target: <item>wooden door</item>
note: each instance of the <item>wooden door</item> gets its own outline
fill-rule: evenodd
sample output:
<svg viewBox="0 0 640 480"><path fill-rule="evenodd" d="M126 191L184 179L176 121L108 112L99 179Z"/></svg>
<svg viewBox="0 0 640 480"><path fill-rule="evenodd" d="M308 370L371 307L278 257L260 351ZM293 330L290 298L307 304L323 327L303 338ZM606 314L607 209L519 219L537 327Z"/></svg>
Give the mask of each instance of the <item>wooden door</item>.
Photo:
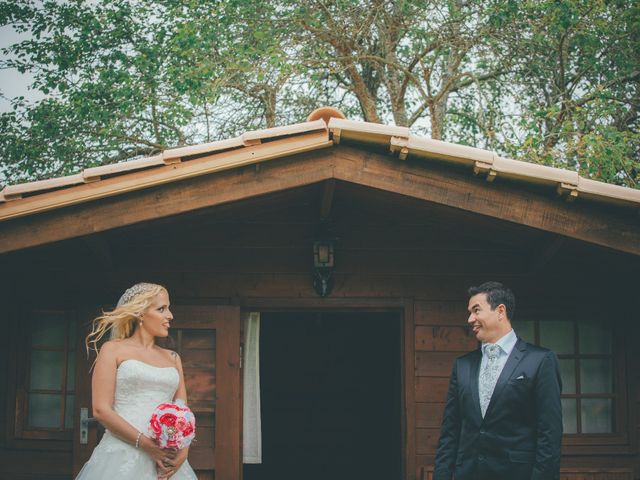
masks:
<svg viewBox="0 0 640 480"><path fill-rule="evenodd" d="M190 448L189 461L199 479L236 480L241 479L241 455L240 340L240 309L234 306L197 306L177 305L172 308L174 319L172 323L171 336L176 343L171 347L181 355L190 408L196 416L196 440ZM96 424L90 423L86 443L81 442L80 430L77 426L74 438L74 475L88 459L98 440ZM78 378L82 379L78 386L77 421L79 426L80 408L91 406L90 377L88 372L90 364L84 355L84 361L79 363Z"/></svg>

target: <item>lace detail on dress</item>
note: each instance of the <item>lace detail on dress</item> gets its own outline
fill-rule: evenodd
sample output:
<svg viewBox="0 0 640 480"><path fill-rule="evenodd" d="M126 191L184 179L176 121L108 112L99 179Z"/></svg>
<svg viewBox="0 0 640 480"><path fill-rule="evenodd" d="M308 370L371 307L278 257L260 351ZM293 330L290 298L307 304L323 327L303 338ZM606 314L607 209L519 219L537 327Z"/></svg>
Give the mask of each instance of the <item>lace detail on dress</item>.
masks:
<svg viewBox="0 0 640 480"><path fill-rule="evenodd" d="M179 384L179 375L175 367L156 367L134 359L124 360L117 368L115 398L113 407L115 411L144 434L147 433L149 419L155 408L161 403L171 402Z"/></svg>
<svg viewBox="0 0 640 480"><path fill-rule="evenodd" d="M116 458L117 473L122 476L121 478L129 478L126 476L135 472L137 467L141 465L146 465L149 470L154 468L153 462L150 457L140 450L135 448L106 431L99 444L94 451L92 458L87 465L92 464L94 457L102 462L102 458Z"/></svg>

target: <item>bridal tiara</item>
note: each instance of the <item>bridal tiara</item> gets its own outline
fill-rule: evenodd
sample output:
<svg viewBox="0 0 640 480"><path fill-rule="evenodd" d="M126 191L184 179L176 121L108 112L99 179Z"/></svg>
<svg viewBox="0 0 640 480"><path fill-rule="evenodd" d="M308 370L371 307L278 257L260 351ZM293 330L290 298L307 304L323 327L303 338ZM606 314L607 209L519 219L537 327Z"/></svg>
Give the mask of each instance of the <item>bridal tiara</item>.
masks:
<svg viewBox="0 0 640 480"><path fill-rule="evenodd" d="M118 307L130 302L133 298L140 294L144 293L158 287L158 285L142 282L144 283L138 283L127 289L122 295L118 301L117 306Z"/></svg>

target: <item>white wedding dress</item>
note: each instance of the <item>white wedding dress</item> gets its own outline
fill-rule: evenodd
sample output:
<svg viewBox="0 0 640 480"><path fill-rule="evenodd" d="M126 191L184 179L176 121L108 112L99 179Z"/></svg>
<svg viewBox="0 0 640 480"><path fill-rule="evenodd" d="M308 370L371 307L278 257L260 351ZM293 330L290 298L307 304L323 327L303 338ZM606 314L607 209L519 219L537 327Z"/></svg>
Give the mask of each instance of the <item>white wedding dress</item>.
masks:
<svg viewBox="0 0 640 480"><path fill-rule="evenodd" d="M179 373L174 367L156 367L134 359L122 361L117 369L114 408L117 413L145 435L148 431L148 427L152 412L159 404L171 402L179 384ZM117 438L107 430L99 443L94 450L91 457L79 473L75 480L157 480L156 463L142 450ZM169 480L197 480L195 473L186 460L177 472Z"/></svg>

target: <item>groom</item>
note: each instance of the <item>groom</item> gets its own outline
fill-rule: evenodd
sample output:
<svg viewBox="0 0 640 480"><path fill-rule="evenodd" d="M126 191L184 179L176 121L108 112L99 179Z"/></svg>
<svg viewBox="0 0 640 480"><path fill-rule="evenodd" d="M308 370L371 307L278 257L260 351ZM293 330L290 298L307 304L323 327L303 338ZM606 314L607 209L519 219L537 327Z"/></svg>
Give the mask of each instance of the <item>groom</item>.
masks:
<svg viewBox="0 0 640 480"><path fill-rule="evenodd" d="M469 288L468 323L483 347L456 359L450 381L435 464L433 480L555 480L559 478L562 420L560 396L561 386L557 356L549 350L528 343L517 337L511 325L515 307L515 299L511 290L496 282L487 282L477 287Z"/></svg>

